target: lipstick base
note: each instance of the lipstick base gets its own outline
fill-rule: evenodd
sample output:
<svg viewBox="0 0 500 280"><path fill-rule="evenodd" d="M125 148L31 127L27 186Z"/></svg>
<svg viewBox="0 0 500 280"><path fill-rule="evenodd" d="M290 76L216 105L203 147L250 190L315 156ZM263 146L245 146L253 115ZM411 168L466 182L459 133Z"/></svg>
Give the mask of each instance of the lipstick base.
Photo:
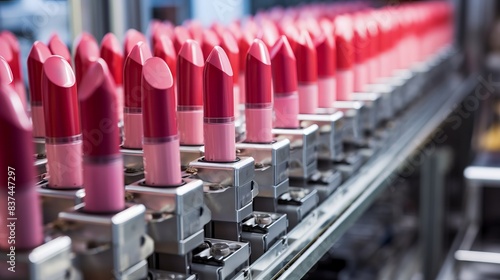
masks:
<svg viewBox="0 0 500 280"><path fill-rule="evenodd" d="M70 238L66 236L60 236L49 241L29 251L0 251L0 279L24 280L29 279L41 280L46 279L67 279L72 280L81 279L80 275L72 266L71 260L72 258L71 246L72 242Z"/></svg>
<svg viewBox="0 0 500 280"><path fill-rule="evenodd" d="M142 279L147 278L148 271L146 258L153 252L153 242L146 232L145 209L144 205L128 205L127 208L115 214L90 214L85 212L84 204L79 204L72 209L59 214L59 227L52 230L68 235L73 241L72 248L75 257L75 263L85 279Z"/></svg>
<svg viewBox="0 0 500 280"><path fill-rule="evenodd" d="M42 181L37 185L37 189L39 196L40 194L42 204L43 222L44 225L53 222L57 219L60 212L62 212L83 202L85 195L85 191L83 187L78 189L56 189L50 188L47 181Z"/></svg>

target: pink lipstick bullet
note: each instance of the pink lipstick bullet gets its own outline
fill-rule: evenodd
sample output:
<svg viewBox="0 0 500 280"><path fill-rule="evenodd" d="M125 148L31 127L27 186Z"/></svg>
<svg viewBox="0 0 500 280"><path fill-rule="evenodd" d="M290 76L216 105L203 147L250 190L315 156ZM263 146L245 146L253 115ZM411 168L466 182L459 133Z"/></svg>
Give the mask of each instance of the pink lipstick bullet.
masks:
<svg viewBox="0 0 500 280"><path fill-rule="evenodd" d="M43 67L44 62L51 56L50 51L46 45L39 41L35 41L28 56L27 64L29 85L30 89L31 110L31 114L33 125L33 137L45 137L45 124L42 100L42 83L41 83Z"/></svg>
<svg viewBox="0 0 500 280"><path fill-rule="evenodd" d="M295 50L298 68L297 66L298 89L299 101L299 113L304 114L314 114L318 107L318 70L317 53L315 47L309 34L306 30L302 30L296 42L296 46Z"/></svg>
<svg viewBox="0 0 500 280"><path fill-rule="evenodd" d="M101 58L105 61L107 65L114 82L116 89L118 102L117 103L117 112L118 120L123 121L124 96L123 87L123 55L119 41L113 33L107 33L103 38L101 42L100 54Z"/></svg>
<svg viewBox="0 0 500 280"><path fill-rule="evenodd" d="M141 83L143 66L146 60L152 56L149 48L145 42L139 42L132 50L125 60L124 69L124 94L125 98L124 111L124 142L123 146L126 148L138 149L142 149L142 133L143 129L142 110L142 90Z"/></svg>
<svg viewBox="0 0 500 280"><path fill-rule="evenodd" d="M274 109L275 113L274 128L299 128L299 122L297 117L299 112L298 97L297 88L298 88L296 59L292 49L287 39L283 34L270 51L274 93Z"/></svg>
<svg viewBox="0 0 500 280"><path fill-rule="evenodd" d="M99 48L97 42L93 36L87 33L83 33L77 41L75 51L74 62L75 60L75 73L77 86L79 86L83 77L86 73L91 64L95 61L100 57L100 53Z"/></svg>
<svg viewBox="0 0 500 280"><path fill-rule="evenodd" d="M182 183L181 174L179 142L175 106L176 108L175 100L174 79L166 63L160 58L154 57L147 60L143 69L142 84L144 92L143 109L144 142L143 146L144 154L145 183L150 186L177 186Z"/></svg>
<svg viewBox="0 0 500 280"><path fill-rule="evenodd" d="M48 47L52 54L62 56L71 66L72 64L71 55L68 48L65 43L63 43L59 36L57 34L53 34L50 39L48 45Z"/></svg>
<svg viewBox="0 0 500 280"><path fill-rule="evenodd" d="M350 96L353 92L354 84L354 72L353 68L354 52L352 43L353 37L353 30L351 18L345 15L337 16L334 21L335 31L337 66L337 100L350 100Z"/></svg>
<svg viewBox="0 0 500 280"><path fill-rule="evenodd" d="M12 87L0 83L0 134L7 137L0 137L0 144L3 148L0 153L0 166L4 171L0 176L2 183L0 195L3 207L0 208L0 217L3 221L0 230L0 250L9 251L12 245L18 250L33 249L43 243L43 229L39 198L35 186L35 172L33 164L33 156L34 152L32 130L30 121L17 94ZM11 231L8 226L11 222L15 223L15 238L11 240Z"/></svg>
<svg viewBox="0 0 500 280"><path fill-rule="evenodd" d="M45 125L47 164L47 168L49 171L49 186L53 188L75 188L83 186L82 169L82 138L80 124L77 93L75 76L71 67L63 57L59 56L51 56L45 62L43 66L42 83L42 102L44 111Z"/></svg>
<svg viewBox="0 0 500 280"><path fill-rule="evenodd" d="M10 32L6 30L0 33L0 37L3 37L7 42L11 49L13 58L9 63L13 74L14 82L14 87L20 98L23 104L26 111L28 107L27 104L27 100L26 91L24 83L22 70L20 52L20 48L19 43L15 35Z"/></svg>
<svg viewBox="0 0 500 280"><path fill-rule="evenodd" d="M14 79L13 74L7 60L5 60L3 56L0 56L0 84L3 84L11 87L15 92L14 83Z"/></svg>
<svg viewBox="0 0 500 280"><path fill-rule="evenodd" d="M233 71L233 83L234 105L235 110L234 115L235 119L240 117L239 103L240 105L240 91L238 82L239 76L239 51L238 44L231 32L224 30L220 37L221 42L220 46L225 52L231 64L231 67Z"/></svg>
<svg viewBox="0 0 500 280"><path fill-rule="evenodd" d="M246 122L246 142L257 143L269 143L273 141L273 136L271 132L273 124L272 119L272 74L270 57L265 43L259 39L255 39L250 48L247 54L245 75L246 87L246 102L245 106Z"/></svg>
<svg viewBox="0 0 500 280"><path fill-rule="evenodd" d="M204 69L203 91L204 119L205 160L211 162L232 162L236 160L235 139L234 97L233 90L233 73L229 59L221 47L216 45L208 57Z"/></svg>
<svg viewBox="0 0 500 280"><path fill-rule="evenodd" d="M175 50L175 54L178 54L181 48L185 42L189 39L191 39L191 36L188 29L183 26L176 26L174 29L174 36L173 43Z"/></svg>
<svg viewBox="0 0 500 280"><path fill-rule="evenodd" d="M153 48L153 56L159 57L166 62L173 76L175 82L176 74L176 58L178 53L174 47L171 39L164 35L161 35L157 40Z"/></svg>
<svg viewBox="0 0 500 280"><path fill-rule="evenodd" d="M82 120L83 140L83 178L85 190L85 211L95 213L114 213L124 209L125 205L123 162L119 147L119 131L117 115L114 111L117 105L118 100L114 82L108 67L103 59L99 59L90 65L88 70L82 79L82 83L79 89L79 96L80 108L83 116Z"/></svg>
<svg viewBox="0 0 500 280"><path fill-rule="evenodd" d="M195 40L188 39L180 51L177 60L177 86L178 98L177 113L180 141L181 145L203 145L203 76L204 60L202 51L200 45Z"/></svg>

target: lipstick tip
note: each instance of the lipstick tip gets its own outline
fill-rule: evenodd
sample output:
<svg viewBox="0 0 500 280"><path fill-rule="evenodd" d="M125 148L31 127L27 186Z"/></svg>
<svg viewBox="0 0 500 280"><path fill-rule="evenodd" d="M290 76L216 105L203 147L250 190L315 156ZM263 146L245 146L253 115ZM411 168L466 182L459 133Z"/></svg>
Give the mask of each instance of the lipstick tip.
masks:
<svg viewBox="0 0 500 280"><path fill-rule="evenodd" d="M272 57L274 57L281 53L285 56L295 59L295 55L294 54L291 46L286 36L282 35L274 45L271 50L270 55Z"/></svg>
<svg viewBox="0 0 500 280"><path fill-rule="evenodd" d="M9 65L7 61L1 56L0 57L0 84L6 84L8 85L12 83L14 78L13 79L13 74Z"/></svg>
<svg viewBox="0 0 500 280"><path fill-rule="evenodd" d="M28 59L32 59L43 63L46 59L52 55L49 49L44 43L39 41L35 41L32 46L32 47L28 56Z"/></svg>
<svg viewBox="0 0 500 280"><path fill-rule="evenodd" d="M68 88L74 86L75 82L75 76L71 67L67 61L61 56L53 55L46 60L43 66L43 70L44 74L50 82L57 86L62 87Z"/></svg>
<svg viewBox="0 0 500 280"><path fill-rule="evenodd" d="M147 60L144 65L143 72L143 81L147 83L148 86L155 89L167 89L173 87L173 77L171 72L168 66L165 61L158 57L152 57Z"/></svg>
<svg viewBox="0 0 500 280"><path fill-rule="evenodd" d="M126 32L125 36L124 49L124 55L128 55L136 45L140 42L147 43L147 41L144 35L140 32L134 29L130 29Z"/></svg>
<svg viewBox="0 0 500 280"><path fill-rule="evenodd" d="M102 55L102 50L105 49L111 52L116 53L121 55L121 48L118 40L116 36L112 33L108 33L102 38L101 43L101 53Z"/></svg>
<svg viewBox="0 0 500 280"><path fill-rule="evenodd" d="M31 121L29 119L24 109L24 107L19 97L12 87L2 83L0 83L0 127L4 128L2 127L7 123L19 129L27 131L31 131L32 129Z"/></svg>
<svg viewBox="0 0 500 280"><path fill-rule="evenodd" d="M219 46L215 46L208 57L206 63L212 65L216 67L225 73L230 76L233 76L233 71L228 57L224 50Z"/></svg>
<svg viewBox="0 0 500 280"><path fill-rule="evenodd" d="M68 63L71 63L71 55L68 48L65 43L63 43L59 36L55 32L51 37L49 41L48 46L49 49L53 55L59 55L63 57L67 60Z"/></svg>
<svg viewBox="0 0 500 280"><path fill-rule="evenodd" d="M144 63L148 58L152 57L152 55L148 45L144 42L140 41L133 47L128 56L128 59L131 59L140 64L144 64Z"/></svg>
<svg viewBox="0 0 500 280"><path fill-rule="evenodd" d="M204 59L202 51L200 46L199 43L191 39L188 39L183 45L179 52L179 57L181 57L188 61L197 66L203 67L204 63Z"/></svg>
<svg viewBox="0 0 500 280"><path fill-rule="evenodd" d="M87 99L96 89L100 87L109 79L109 83L111 83L108 87L108 92L114 92L114 85L112 82L112 79L110 79L110 74L109 69L105 61L101 57L91 63L86 74L82 77L81 84L78 90L78 96L80 101Z"/></svg>
<svg viewBox="0 0 500 280"><path fill-rule="evenodd" d="M248 55L249 55L262 62L262 63L270 65L271 64L270 59L269 53L266 45L262 40L258 39L254 39L248 51Z"/></svg>
<svg viewBox="0 0 500 280"><path fill-rule="evenodd" d="M13 59L13 54L11 49L8 43L4 38L0 37L0 56L1 56L7 61L12 61Z"/></svg>
<svg viewBox="0 0 500 280"><path fill-rule="evenodd" d="M5 39L13 51L18 53L20 50L19 43L15 35L11 32L7 30L5 30L0 33L0 37L6 38Z"/></svg>

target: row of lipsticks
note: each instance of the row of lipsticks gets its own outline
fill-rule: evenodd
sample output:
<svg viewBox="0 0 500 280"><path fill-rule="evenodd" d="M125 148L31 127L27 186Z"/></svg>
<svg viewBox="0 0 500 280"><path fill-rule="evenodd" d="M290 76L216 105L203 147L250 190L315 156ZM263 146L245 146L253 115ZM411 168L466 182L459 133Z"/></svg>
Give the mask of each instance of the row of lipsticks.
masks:
<svg viewBox="0 0 500 280"><path fill-rule="evenodd" d="M156 21L150 25L150 40L136 29L126 32L123 47L112 33L105 35L100 46L91 34L82 34L75 42L73 61L69 51L56 34L47 45L38 41L34 43L28 58L30 107L27 103L16 38L7 31L0 34L0 140L2 169L9 169L0 175L2 182L1 205L13 198L15 208L1 207L0 217L4 222L15 217L15 246L10 242L12 231L5 227L0 228L0 249L4 251L33 249L49 241L44 235L33 166L33 137L45 139L49 189L66 189L85 188L85 205L78 212L105 218L132 208L125 203L123 164L120 148L143 150L145 186L154 187L180 187L184 180L181 171L180 146L204 146L203 163L232 163L238 160L236 150L237 126L244 124L244 143L266 144L274 141L273 128L300 129L298 114L317 114L319 108L332 108L336 100L351 100L352 93L370 91L369 85L382 82L402 69L408 69L432 56L452 41L452 9L445 1L372 9L363 4L316 4L287 9L277 8L259 13L251 18L225 26L215 23L208 30L193 20L179 26Z"/></svg>

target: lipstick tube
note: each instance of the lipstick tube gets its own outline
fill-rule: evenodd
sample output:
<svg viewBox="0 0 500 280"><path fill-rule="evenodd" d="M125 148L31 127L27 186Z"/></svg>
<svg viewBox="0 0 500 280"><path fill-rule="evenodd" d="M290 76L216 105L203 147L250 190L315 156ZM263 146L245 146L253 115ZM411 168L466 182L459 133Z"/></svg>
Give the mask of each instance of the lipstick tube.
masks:
<svg viewBox="0 0 500 280"><path fill-rule="evenodd" d="M296 43L295 54L296 52L297 65L300 65L297 68L298 88L299 102L299 114L315 114L318 107L318 70L317 53L311 38L309 34L306 30L302 30L299 39Z"/></svg>
<svg viewBox="0 0 500 280"><path fill-rule="evenodd" d="M142 133L143 129L142 110L142 96L141 79L143 66L146 60L152 56L149 48L145 42L139 42L132 50L125 60L124 69L124 94L125 98L124 109L124 141L123 145L125 148L140 149L142 146Z"/></svg>
<svg viewBox="0 0 500 280"><path fill-rule="evenodd" d="M117 115L113 110L117 104L118 100L113 79L106 63L102 58L89 65L89 69L82 79L82 83L79 89L79 98L82 115L83 145L84 152L83 163L83 177L86 195L85 200L85 211L93 213L115 213L125 208L124 189L123 162L119 148L119 132Z"/></svg>
<svg viewBox="0 0 500 280"><path fill-rule="evenodd" d="M59 36L55 33L54 33L49 40L48 45L48 47L52 54L61 56L72 66L72 62L71 55L68 48L65 43L63 43Z"/></svg>
<svg viewBox="0 0 500 280"><path fill-rule="evenodd" d="M43 65L46 59L50 58L51 53L47 46L41 42L35 41L28 56L27 63L31 105L31 115L33 126L33 137L45 137L45 123L43 110L41 82Z"/></svg>
<svg viewBox="0 0 500 280"><path fill-rule="evenodd" d="M239 55L240 49L239 51L238 45L232 33L226 30L222 30L220 36L221 42L220 46L225 52L230 62L233 72L233 78L234 112L234 116L237 120L240 116L240 112L239 108L240 100L240 90L238 81L239 77Z"/></svg>
<svg viewBox="0 0 500 280"><path fill-rule="evenodd" d="M233 73L230 62L222 47L216 46L207 58L204 68L203 96L204 118L205 160L209 162L232 162L236 160L235 139L234 97L233 90Z"/></svg>
<svg viewBox="0 0 500 280"><path fill-rule="evenodd" d="M42 79L42 101L44 110L46 143L47 164L47 168L49 172L49 186L53 188L76 188L83 185L82 168L82 141L75 76L71 67L63 57L59 56L51 56L45 62L43 66Z"/></svg>
<svg viewBox="0 0 500 280"><path fill-rule="evenodd" d="M143 145L144 155L145 183L150 186L177 186L182 183L181 174L179 143L175 110L175 101L174 80L170 71L166 63L160 58L155 57L147 60L143 69L142 82L144 98L143 103L143 111L144 141Z"/></svg>
<svg viewBox="0 0 500 280"><path fill-rule="evenodd" d="M13 74L14 81L13 85L21 100L26 111L28 109L26 91L23 79L23 72L22 72L20 48L19 43L15 35L9 31L5 30L0 33L0 37L3 37L8 44L12 52L12 59L9 63Z"/></svg>
<svg viewBox="0 0 500 280"><path fill-rule="evenodd" d="M75 74L77 86L79 86L83 77L86 73L93 61L96 61L100 57L100 53L99 48L97 42L93 36L87 33L82 33L80 37L76 39L77 43L76 44L74 60L75 62Z"/></svg>
<svg viewBox="0 0 500 280"><path fill-rule="evenodd" d="M116 109L119 122L123 121L124 98L123 85L123 55L120 44L116 36L112 33L107 33L103 38L101 42L100 54L101 58L105 61L107 65L114 82L118 100Z"/></svg>
<svg viewBox="0 0 500 280"><path fill-rule="evenodd" d="M336 54L337 60L337 100L350 100L350 96L353 92L354 88L354 71L353 66L354 52L352 42L353 38L353 34L351 18L348 16L343 15L336 17L334 22L335 28Z"/></svg>
<svg viewBox="0 0 500 280"><path fill-rule="evenodd" d="M0 176L2 181L0 198L3 202L0 212L0 217L5 223L0 229L0 250L9 251L12 245L17 249L33 249L43 243L43 232L39 198L35 186L35 174L33 164L33 157L32 130L30 121L17 94L10 86L0 83L0 130L1 134L9 137L0 137L0 144L4 147L0 161L0 166L4 171ZM8 227L12 222L15 226L15 239L10 238L13 230Z"/></svg>
<svg viewBox="0 0 500 280"><path fill-rule="evenodd" d="M282 35L270 51L273 81L274 97L274 111L275 113L274 128L299 128L299 122L297 117L299 113L297 86L297 68L295 56L286 36Z"/></svg>
<svg viewBox="0 0 500 280"><path fill-rule="evenodd" d="M318 107L323 108L330 108L336 98L336 79L335 74L336 70L335 45L332 33L326 31L315 39L315 47L317 51L317 60L321 62L317 64L318 70Z"/></svg>
<svg viewBox="0 0 500 280"><path fill-rule="evenodd" d="M178 96L177 115L180 143L183 145L203 145L204 142L203 137L203 73L204 63L203 54L200 45L196 41L188 39L180 51L177 60L177 70L179 74L177 77L177 90Z"/></svg>
<svg viewBox="0 0 500 280"><path fill-rule="evenodd" d="M127 57L135 46L140 42L148 43L147 42L146 37L140 32L134 29L128 29L125 35L124 46L124 56Z"/></svg>
<svg viewBox="0 0 500 280"><path fill-rule="evenodd" d="M256 143L270 143L273 141L272 128L272 95L271 91L272 83L272 77L271 62L268 50L264 42L259 39L255 39L252 44L247 54L245 71L246 91L246 102L245 106L246 122L246 138L245 142Z"/></svg>

